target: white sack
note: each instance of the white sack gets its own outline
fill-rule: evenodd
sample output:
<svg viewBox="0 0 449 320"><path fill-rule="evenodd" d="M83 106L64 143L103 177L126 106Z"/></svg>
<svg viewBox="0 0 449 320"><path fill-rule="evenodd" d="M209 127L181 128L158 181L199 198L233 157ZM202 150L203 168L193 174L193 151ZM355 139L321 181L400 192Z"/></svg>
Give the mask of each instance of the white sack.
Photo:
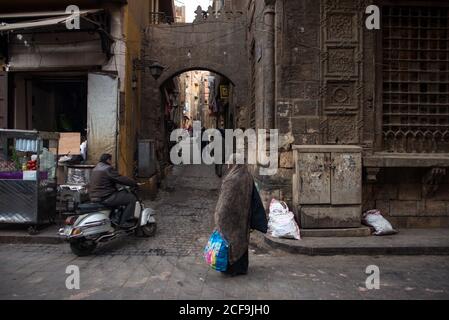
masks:
<svg viewBox="0 0 449 320"><path fill-rule="evenodd" d="M369 210L363 214L362 222L366 225L374 228L375 230L374 234L377 235L387 235L396 234L397 232L392 226L381 214L379 210Z"/></svg>
<svg viewBox="0 0 449 320"><path fill-rule="evenodd" d="M271 236L279 238L290 238L300 240L300 233L299 228L295 220L294 215L289 209L285 202L281 202L275 199L272 199L269 209L269 213L268 232Z"/></svg>

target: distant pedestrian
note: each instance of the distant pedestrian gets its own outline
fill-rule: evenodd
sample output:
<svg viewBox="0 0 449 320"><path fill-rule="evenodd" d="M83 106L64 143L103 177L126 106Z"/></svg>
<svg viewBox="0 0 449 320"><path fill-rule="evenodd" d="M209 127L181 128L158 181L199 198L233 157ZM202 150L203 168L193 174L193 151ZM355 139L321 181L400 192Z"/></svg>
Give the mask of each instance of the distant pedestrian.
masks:
<svg viewBox="0 0 449 320"><path fill-rule="evenodd" d="M226 160L225 157L226 157L225 152L226 154L226 147L225 149L226 143L225 138L226 134L225 133L225 129L222 127L218 128L218 129L221 135L222 141L222 156L221 163L215 163L215 172L217 176L221 178L223 175L223 170L224 164Z"/></svg>
<svg viewBox="0 0 449 320"><path fill-rule="evenodd" d="M233 276L247 274L249 263L248 253L250 234L250 229L255 229L264 233L267 233L267 220L265 211L257 189L256 189L253 178L247 168L247 164L232 164L222 183L221 190L215 212L215 220L216 228L224 237L229 243L229 265L228 270L224 273Z"/></svg>
<svg viewBox="0 0 449 320"><path fill-rule="evenodd" d="M225 124L223 119L221 119L220 122L219 126L217 128L221 135L222 141L222 158L220 163L216 163L215 166L215 172L217 176L221 178L223 176L224 172L223 173L224 165L226 161L226 143L225 139L226 135Z"/></svg>
<svg viewBox="0 0 449 320"><path fill-rule="evenodd" d="M205 140L205 136L206 128L203 126L201 130L201 138L200 136L201 142L201 151L205 150L204 149L208 144L207 140Z"/></svg>

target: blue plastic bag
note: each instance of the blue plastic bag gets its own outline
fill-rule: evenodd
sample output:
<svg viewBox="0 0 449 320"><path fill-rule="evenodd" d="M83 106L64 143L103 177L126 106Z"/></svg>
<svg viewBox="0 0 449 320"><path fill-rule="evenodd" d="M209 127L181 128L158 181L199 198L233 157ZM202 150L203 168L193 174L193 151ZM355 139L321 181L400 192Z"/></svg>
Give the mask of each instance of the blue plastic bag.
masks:
<svg viewBox="0 0 449 320"><path fill-rule="evenodd" d="M215 270L222 272L226 271L228 267L229 244L224 238L217 230L212 233L206 246L203 253L206 262L209 266Z"/></svg>

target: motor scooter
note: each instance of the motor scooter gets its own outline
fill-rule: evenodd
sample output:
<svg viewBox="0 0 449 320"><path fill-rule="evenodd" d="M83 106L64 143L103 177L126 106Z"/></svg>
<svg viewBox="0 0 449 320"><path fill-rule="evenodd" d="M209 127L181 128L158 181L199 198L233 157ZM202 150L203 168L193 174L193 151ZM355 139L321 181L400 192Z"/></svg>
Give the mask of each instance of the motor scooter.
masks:
<svg viewBox="0 0 449 320"><path fill-rule="evenodd" d="M117 190L120 191L125 190L135 195L137 199L134 216L135 220L135 225L129 228L121 228L118 223L124 210L124 207L112 208L108 207L101 203L89 203L77 205L76 214L67 218L64 223L64 227L59 230L58 234L66 240L70 245L71 251L78 256L87 256L93 253L98 244L105 243L121 237L133 234L142 237L151 237L155 235L157 227L154 210L150 208L146 208L134 190L128 187L124 187Z"/></svg>

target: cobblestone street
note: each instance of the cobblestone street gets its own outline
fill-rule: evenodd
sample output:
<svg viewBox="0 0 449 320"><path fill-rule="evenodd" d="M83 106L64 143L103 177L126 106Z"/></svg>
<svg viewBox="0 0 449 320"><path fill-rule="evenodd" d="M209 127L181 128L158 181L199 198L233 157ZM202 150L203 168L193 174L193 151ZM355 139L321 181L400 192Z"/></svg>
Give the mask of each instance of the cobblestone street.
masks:
<svg viewBox="0 0 449 320"><path fill-rule="evenodd" d="M194 255L200 253L213 227L213 214L219 191L221 180L215 176L213 167L194 165L183 167L174 167L172 174L164 182L163 189L159 192L157 200L145 203L150 207L155 209L157 215L158 229L156 237L147 239L129 237L124 241L107 246L99 250L99 254L124 254L147 255L182 256Z"/></svg>
<svg viewBox="0 0 449 320"><path fill-rule="evenodd" d="M375 256L342 256L314 257L290 254L258 246L251 247L249 275L240 277L229 278L208 268L200 255L213 226L213 214L221 181L214 176L213 167L190 166L186 167L175 167L171 176L166 182L156 201L148 203L157 211L158 231L154 238L144 239L131 237L99 248L94 256L79 259L70 252L68 245L8 244L0 245L0 299L373 299L449 299L449 259L444 256ZM380 290L368 290L364 284L368 275L364 272L369 265L377 265L380 270ZM80 290L68 290L65 284L67 276L66 269L70 264L80 267Z"/></svg>

